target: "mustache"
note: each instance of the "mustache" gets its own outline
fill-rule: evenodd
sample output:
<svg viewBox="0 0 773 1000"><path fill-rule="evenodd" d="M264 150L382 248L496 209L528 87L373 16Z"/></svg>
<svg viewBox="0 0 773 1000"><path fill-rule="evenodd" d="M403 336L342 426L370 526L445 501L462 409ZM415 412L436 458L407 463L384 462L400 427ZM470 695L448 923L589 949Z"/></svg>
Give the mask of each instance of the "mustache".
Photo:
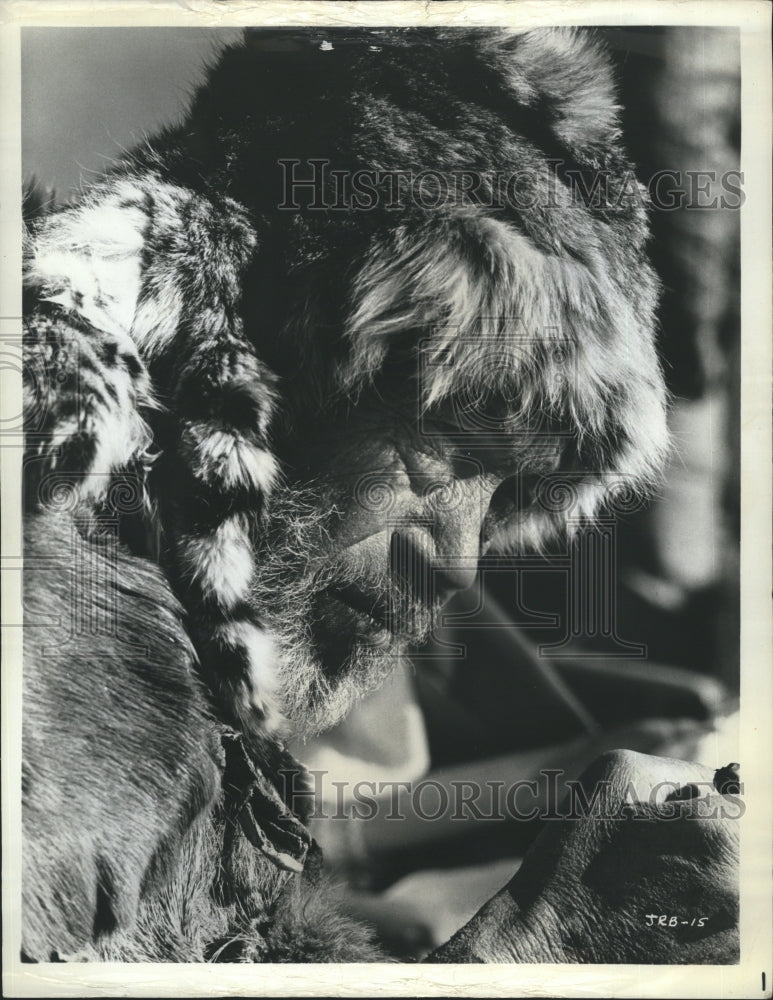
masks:
<svg viewBox="0 0 773 1000"><path fill-rule="evenodd" d="M442 603L435 591L433 574L428 559L397 531L390 538L388 563L382 568L339 562L317 577L317 586L328 591L356 611L367 616L394 636L419 644L428 638L437 623Z"/></svg>
<svg viewBox="0 0 773 1000"><path fill-rule="evenodd" d="M427 556L398 531L394 531L389 541L387 558L380 561L359 554L352 546L332 556L334 530L340 519L336 506L324 492L312 485L300 490L294 486L280 487L272 498L269 516L257 548L258 571L252 599L280 633L288 623L288 615L299 618L311 608L316 595L327 592L392 635L414 644L421 644L430 636L437 622L442 604L435 593L433 573ZM283 594L283 607L277 617L270 613L278 592Z"/></svg>
<svg viewBox="0 0 773 1000"><path fill-rule="evenodd" d="M426 599L394 586L384 594L384 587L376 594L372 586L363 591L361 580L354 583L337 582L327 587L327 591L357 612L366 616L393 636L417 644L424 642L432 633L439 617L440 605L436 602L428 603Z"/></svg>

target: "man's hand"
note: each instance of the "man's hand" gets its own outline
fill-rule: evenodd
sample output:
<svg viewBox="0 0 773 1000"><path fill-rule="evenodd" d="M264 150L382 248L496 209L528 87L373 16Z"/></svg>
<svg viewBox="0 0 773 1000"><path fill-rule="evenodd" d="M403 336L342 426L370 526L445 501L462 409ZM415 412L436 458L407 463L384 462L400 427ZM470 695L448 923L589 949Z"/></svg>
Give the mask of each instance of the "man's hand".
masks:
<svg viewBox="0 0 773 1000"><path fill-rule="evenodd" d="M698 764L618 750L603 754L586 770L562 811L566 818L550 821L529 850L516 876L451 941L430 956L428 961L457 962L588 962L599 963L728 964L738 961L738 820L745 809L737 794L720 795L713 784L714 772Z"/></svg>

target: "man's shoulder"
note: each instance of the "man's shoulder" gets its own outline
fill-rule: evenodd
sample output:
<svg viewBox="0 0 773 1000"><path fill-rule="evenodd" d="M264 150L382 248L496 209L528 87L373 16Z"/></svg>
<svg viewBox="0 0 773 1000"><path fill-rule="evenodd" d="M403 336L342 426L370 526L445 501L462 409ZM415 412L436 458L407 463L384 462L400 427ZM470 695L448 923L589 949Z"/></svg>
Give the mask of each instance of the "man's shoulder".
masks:
<svg viewBox="0 0 773 1000"><path fill-rule="evenodd" d="M158 566L128 554L108 532L84 539L73 516L49 512L26 517L24 590L26 607L23 692L24 943L30 958L45 960L54 952L65 954L79 951L91 936L131 924L155 854L185 834L196 814L209 807L219 789L219 747L204 692L195 675L195 655L182 624L181 612Z"/></svg>

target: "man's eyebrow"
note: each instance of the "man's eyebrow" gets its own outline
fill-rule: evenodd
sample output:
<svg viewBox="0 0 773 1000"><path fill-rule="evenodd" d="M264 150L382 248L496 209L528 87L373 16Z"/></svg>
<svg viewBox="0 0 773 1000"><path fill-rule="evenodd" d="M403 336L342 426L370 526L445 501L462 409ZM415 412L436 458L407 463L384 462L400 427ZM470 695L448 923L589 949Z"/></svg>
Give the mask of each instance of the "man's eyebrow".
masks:
<svg viewBox="0 0 773 1000"><path fill-rule="evenodd" d="M498 391L487 391L476 396L471 393L453 393L434 402L424 411L428 418L459 426L461 430L497 431L516 434L536 430L540 427L552 431L556 430L544 411L525 408L519 395L515 392L508 394Z"/></svg>

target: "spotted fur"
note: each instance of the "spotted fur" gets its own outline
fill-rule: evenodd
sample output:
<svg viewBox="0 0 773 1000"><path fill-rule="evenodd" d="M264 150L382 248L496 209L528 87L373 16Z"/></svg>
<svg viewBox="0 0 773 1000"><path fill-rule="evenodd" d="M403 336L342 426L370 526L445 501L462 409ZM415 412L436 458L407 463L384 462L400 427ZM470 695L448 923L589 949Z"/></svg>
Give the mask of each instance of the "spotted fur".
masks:
<svg viewBox="0 0 773 1000"><path fill-rule="evenodd" d="M227 198L217 203L150 174L114 178L97 186L81 203L45 218L29 235L27 251L26 396L28 447L27 506L32 509L41 504L40 483L48 475L72 470L82 499L96 505L103 500L114 475L131 468L139 475L164 535L162 556L189 611L192 637L206 652L203 668L232 721L244 727L256 719L271 726L272 655L269 639L247 609L246 600L254 570L252 538L278 470L267 437L274 399L274 379L244 336L239 311L243 273L255 248L255 236L242 209Z"/></svg>

